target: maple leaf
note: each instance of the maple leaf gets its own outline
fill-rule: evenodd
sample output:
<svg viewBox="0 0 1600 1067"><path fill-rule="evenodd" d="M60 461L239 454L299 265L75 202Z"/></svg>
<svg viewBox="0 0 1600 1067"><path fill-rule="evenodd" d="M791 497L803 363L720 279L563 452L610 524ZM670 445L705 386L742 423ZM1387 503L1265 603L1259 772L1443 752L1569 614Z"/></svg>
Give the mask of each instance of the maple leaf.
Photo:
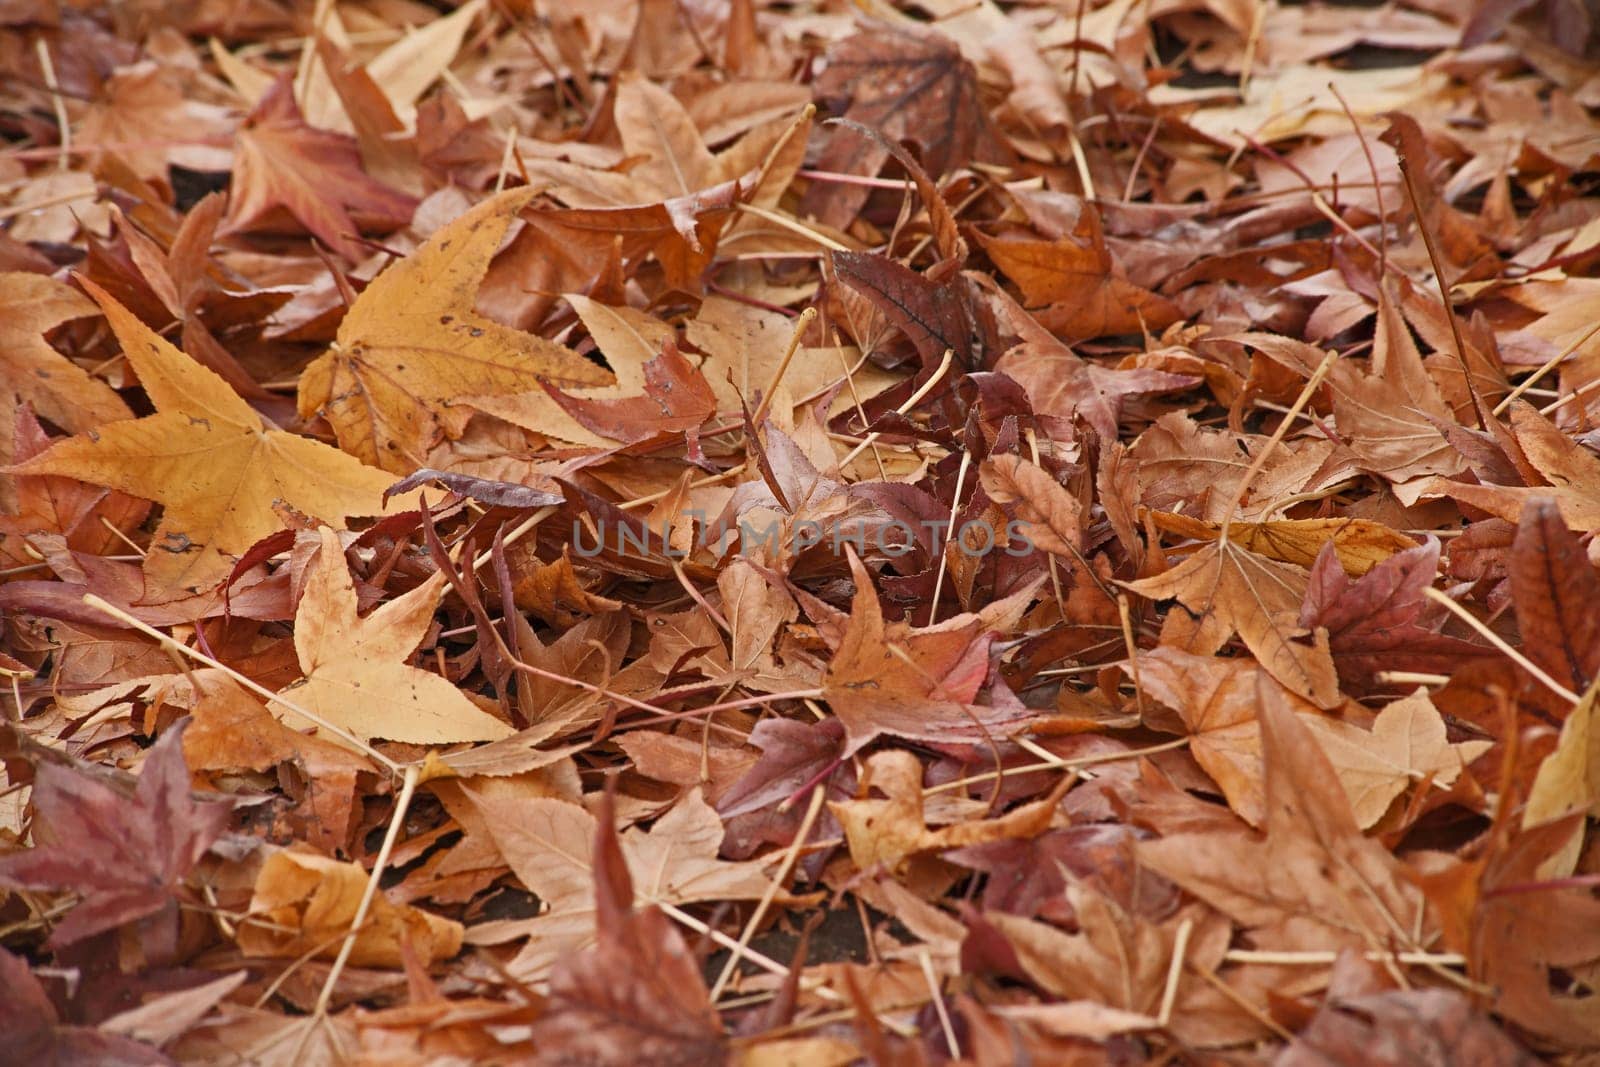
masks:
<svg viewBox="0 0 1600 1067"><path fill-rule="evenodd" d="M1015 455L990 456L980 469L980 480L985 490L996 503L1016 505L1016 512L1025 523L1023 534L1028 544L1071 561L1081 558L1083 541L1081 503L1046 470Z"/></svg>
<svg viewBox="0 0 1600 1067"><path fill-rule="evenodd" d="M344 935L351 930L370 875L359 864L343 862L308 851L293 849L273 852L259 870L249 907L250 918L239 925L237 936L240 952L253 957L302 958L312 955L339 956ZM359 966L399 967L409 950L425 965L454 955L460 949L463 932L460 924L408 905L395 904L379 893L372 900L348 957Z"/></svg>
<svg viewBox="0 0 1600 1067"><path fill-rule="evenodd" d="M1422 903L1396 860L1380 843L1362 836L1335 771L1303 720L1286 703L1264 701L1259 713L1265 773L1265 837L1258 840L1202 834L1177 834L1137 845L1139 861L1242 924L1261 948L1367 950L1411 941Z"/></svg>
<svg viewBox="0 0 1600 1067"><path fill-rule="evenodd" d="M512 393L533 388L542 380L564 385L602 385L612 380L608 372L560 345L482 318L473 311L474 293L515 214L531 200L534 190L522 187L486 200L439 230L411 255L392 264L368 285L342 320L334 346L301 374L298 407L303 417L324 416L333 427L342 448L365 462L402 474L426 464L427 453L447 430L446 402L474 394Z"/></svg>
<svg viewBox="0 0 1600 1067"><path fill-rule="evenodd" d="M1086 245L1067 235L1051 242L1011 235L989 236L978 234L979 243L998 268L1017 284L1042 326L1072 342L1109 335L1159 331L1180 318L1178 310L1168 299L1128 281L1106 248L1097 223L1088 229ZM1093 219L1092 211L1085 210L1084 219Z"/></svg>
<svg viewBox="0 0 1600 1067"><path fill-rule="evenodd" d="M1456 858L1418 879L1440 916L1447 946L1468 956L1468 973L1494 990L1492 1005L1496 1013L1542 1038L1588 1049L1600 1042L1600 1000L1592 986L1567 981L1560 975L1585 972L1600 962L1600 905L1589 888L1545 880L1541 873L1564 850L1582 820L1577 814L1519 831L1504 813L1481 856L1471 859Z"/></svg>
<svg viewBox="0 0 1600 1067"><path fill-rule="evenodd" d="M90 434L58 442L45 452L10 468L11 473L68 476L162 503L165 510L144 565L147 581L160 591L207 589L231 569L235 557L282 524L274 507L279 501L305 514L341 525L349 515L383 514L383 493L393 479L323 444L270 427L214 373L194 363L153 332L107 294L90 286L157 411L153 416L107 424Z"/></svg>
<svg viewBox="0 0 1600 1067"><path fill-rule="evenodd" d="M44 275L15 272L0 272L0 379L45 418L73 432L82 432L104 423L128 418L132 413L110 387L58 353L41 335L64 322L96 314L96 307L75 290Z"/></svg>
<svg viewBox="0 0 1600 1067"><path fill-rule="evenodd" d="M614 399L592 399L568 396L546 382L545 388L570 415L586 428L604 437L630 444L661 436L694 430L716 413L716 396L700 371L684 357L675 344L668 340L661 353L643 366L645 396Z"/></svg>
<svg viewBox="0 0 1600 1067"><path fill-rule="evenodd" d="M1538 1061L1501 1031L1488 1016L1479 1012L1462 992L1442 989L1410 989L1326 1000L1309 1025L1276 1060L1276 1067L1326 1067L1330 1064L1367 1064L1373 1067L1401 1067L1422 1062L1533 1067Z"/></svg>
<svg viewBox="0 0 1600 1067"><path fill-rule="evenodd" d="M220 673L205 669L192 672L196 691L189 724L184 735L184 755L193 772L250 770L264 772L284 764L294 764L312 785L303 802L311 815L309 834L331 854L346 848L358 773L377 773L365 759L341 745L295 731L278 720L260 700Z"/></svg>
<svg viewBox="0 0 1600 1067"><path fill-rule="evenodd" d="M1551 484L1526 486L1473 484L1433 477L1424 484L1428 493L1446 495L1512 522L1519 522L1528 500L1545 496L1554 500L1570 529L1583 533L1600 527L1600 459L1571 439L1532 407L1518 400L1510 410L1511 427L1517 444L1533 468Z"/></svg>
<svg viewBox="0 0 1600 1067"><path fill-rule="evenodd" d="M1340 680L1348 686L1370 687L1379 671L1401 669L1424 671L1451 670L1467 658L1494 654L1486 647L1442 634L1423 623L1430 614L1436 614L1424 593L1438 573L1439 542L1431 537L1425 544L1397 552L1358 578L1350 578L1332 542L1325 543L1312 567L1298 625L1307 631L1325 630Z"/></svg>
<svg viewBox="0 0 1600 1067"><path fill-rule="evenodd" d="M1352 576L1363 575L1385 560L1416 545L1412 539L1371 520L1334 518L1328 519L1279 520L1263 522L1235 522L1228 525L1228 539L1243 548L1268 558L1309 568L1316 561L1324 545L1330 545L1343 569ZM1215 541L1222 533L1222 524L1207 522L1168 512L1152 512L1149 517L1157 528L1186 537Z"/></svg>
<svg viewBox="0 0 1600 1067"><path fill-rule="evenodd" d="M471 785L466 792L485 820L492 838L514 874L548 906L549 912L531 921L528 933L535 935L512 966L516 974L540 976L565 953L589 943L595 935L597 918L590 892L597 875L599 822L581 806L551 797L517 798ZM647 832L636 827L621 835L620 846L628 868L638 873L632 889L639 904L678 904L707 900L756 900L770 887L767 860L731 862L717 858L724 826L697 788L686 795Z"/></svg>
<svg viewBox="0 0 1600 1067"><path fill-rule="evenodd" d="M1318 707L1289 692L1258 667L1250 664L1191 655L1163 646L1139 657L1139 677L1151 695L1177 711L1190 732L1190 750L1201 767L1218 783L1233 810L1252 825L1260 825L1265 812L1259 716L1264 703L1291 708L1311 730L1328 757L1362 828L1378 822L1391 803L1415 781L1430 780L1443 787L1453 783L1466 764L1488 749L1489 742L1448 743L1445 722L1425 694L1415 694L1384 707L1368 729L1322 714Z"/></svg>
<svg viewBox="0 0 1600 1067"><path fill-rule="evenodd" d="M230 822L232 804L193 800L181 745L182 726L170 728L150 751L131 796L100 779L48 761L37 769L32 798L35 811L33 849L0 858L0 885L13 889L74 890L82 899L53 930L50 944L62 947L133 921L164 913L169 921L177 919L171 898L190 870Z"/></svg>
<svg viewBox="0 0 1600 1067"><path fill-rule="evenodd" d="M1210 969L1220 965L1229 937L1228 923L1217 916L1174 915L1159 923L1129 914L1107 897L1081 884L1068 884L1067 899L1078 918L1078 933L1068 934L1043 923L1003 913L989 913L984 916L1010 944L1026 977L1051 994L1144 1015L1147 1027L1160 1009L1166 988L1166 971L1181 926L1186 919L1195 927L1186 949L1197 965ZM1219 994L1201 982L1180 985L1169 1024L1188 1041L1206 1044L1240 1038L1239 1023L1229 1024L1216 1003Z"/></svg>
<svg viewBox="0 0 1600 1067"><path fill-rule="evenodd" d="M985 911L1001 911L1027 918L1040 917L1066 927L1077 924L1066 891L1069 884L1083 881L1133 915L1152 917L1168 915L1176 905L1178 893L1174 886L1139 869L1134 860L1133 844L1149 835L1126 825L1093 824L1054 829L1027 839L1003 840L961 847L942 853L942 859L986 873L982 903Z"/></svg>
<svg viewBox="0 0 1600 1067"><path fill-rule="evenodd" d="M1035 837L1048 828L1064 788L1042 799L1019 807L998 818L986 820L964 820L935 830L928 827L925 818L921 762L911 752L893 750L874 754L867 762L862 785L882 791L887 799L867 798L830 802L830 807L842 828L853 859L858 869L868 870L880 864L892 871L902 870L911 857L922 852L971 846L994 841Z"/></svg>
<svg viewBox="0 0 1600 1067"><path fill-rule="evenodd" d="M851 614L825 676L823 698L844 725L849 741L845 754L852 754L883 733L911 739L980 743L1002 735L1034 717L1030 709L981 707L972 703L988 675L991 635L979 615L957 616L931 628L915 629L906 622L886 622L866 568L851 554L851 567L857 584Z"/></svg>
<svg viewBox="0 0 1600 1067"><path fill-rule="evenodd" d="M839 41L828 50L826 67L812 85L818 99L858 124L876 129L890 142L910 140L919 144L927 170L936 178L975 159L998 159L999 147L979 100L976 73L953 41L939 33L907 27L874 26L871 30ZM843 127L834 129L815 165L820 170L872 176L889 160L891 152L884 144ZM816 186L801 201L801 211L836 229L847 227L866 201L869 190L861 187Z"/></svg>
<svg viewBox="0 0 1600 1067"><path fill-rule="evenodd" d="M1322 717L1306 717L1306 722L1336 769L1358 823L1364 828L1374 825L1413 781L1426 781L1443 788L1452 785L1468 764L1493 746L1489 741L1448 742L1445 722L1425 692L1419 692L1383 707L1368 731L1348 722Z"/></svg>
<svg viewBox="0 0 1600 1067"><path fill-rule="evenodd" d="M1236 632L1261 663L1284 686L1321 707L1335 707L1340 701L1335 670L1324 639L1310 646L1294 640L1297 616L1308 584L1305 571L1219 540L1202 547L1179 565L1159 575L1128 584L1128 589L1152 599L1176 599L1205 624L1221 630L1221 637L1211 636L1219 644L1229 633Z"/></svg>
<svg viewBox="0 0 1600 1067"><path fill-rule="evenodd" d="M247 1063L254 1067L341 1067L349 1061L349 1050L361 1044L354 1024L347 1015L286 1015L280 1012L228 1003L218 1017L201 1023L174 1043L173 1053L184 1063L204 1062Z"/></svg>
<svg viewBox="0 0 1600 1067"><path fill-rule="evenodd" d="M141 178L167 180L169 164L175 164L197 170L226 170L231 156L225 147L235 124L228 109L195 98L197 86L190 84L176 65L165 65L147 60L117 69L106 82L84 116L76 133L97 161L113 154Z"/></svg>
<svg viewBox="0 0 1600 1067"><path fill-rule="evenodd" d="M473 703L455 686L439 675L407 665L404 661L425 637L447 580L441 571L410 591L383 604L366 617L358 617L356 594L336 532L323 526L319 553L309 572L296 616L294 646L304 678L280 693L365 740L377 737L419 744L493 740L511 735L511 727ZM294 716L290 709L273 707L280 718Z"/></svg>
<svg viewBox="0 0 1600 1067"><path fill-rule="evenodd" d="M1080 358L1067 347L1041 329L1038 335L1026 336L1023 342L1005 352L995 364L995 370L1015 380L1026 392L1031 408L1057 439L1069 439L1074 420L1080 417L1106 441L1115 440L1126 401L1151 394L1187 389L1199 383L1195 377L1147 369L1112 369Z"/></svg>
<svg viewBox="0 0 1600 1067"><path fill-rule="evenodd" d="M808 723L775 718L758 722L747 740L763 753L752 766L718 798L717 808L727 828L721 853L735 859L749 859L763 844L790 845L806 815L801 804L785 803L803 791L822 785L829 800L846 800L856 793L855 767L841 755L845 732L837 718ZM841 829L830 809L823 808L815 833L822 838L841 837Z"/></svg>
<svg viewBox="0 0 1600 1067"><path fill-rule="evenodd" d="M636 894L625 847L614 829L613 800L608 792L601 806L588 849L594 866L593 896L596 919L596 945L558 963L550 979L550 1005L532 1027L538 1064L599 1063L723 1064L729 1061L721 1024L707 991L701 968L680 935L659 908L635 909Z"/></svg>
<svg viewBox="0 0 1600 1067"><path fill-rule="evenodd" d="M385 229L409 222L417 201L371 178L361 169L359 148L352 137L308 125L295 101L290 77L280 78L247 118L236 135L235 173L226 227L228 232L251 232L272 227L274 210L283 209L332 250L354 262L365 258L368 249L358 240L359 229L349 212L354 211Z"/></svg>
<svg viewBox="0 0 1600 1067"><path fill-rule="evenodd" d="M954 351L962 366L977 367L981 355L976 316L965 280L959 273L937 282L883 255L833 250L829 257L837 278L867 299L910 339L925 367L937 366L946 350Z"/></svg>

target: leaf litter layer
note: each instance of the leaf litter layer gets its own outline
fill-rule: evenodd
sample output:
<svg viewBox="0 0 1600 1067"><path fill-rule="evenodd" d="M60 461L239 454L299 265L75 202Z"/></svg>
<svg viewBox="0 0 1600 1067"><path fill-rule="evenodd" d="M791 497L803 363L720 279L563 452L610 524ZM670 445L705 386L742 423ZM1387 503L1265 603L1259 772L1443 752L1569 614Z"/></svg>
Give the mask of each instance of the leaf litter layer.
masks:
<svg viewBox="0 0 1600 1067"><path fill-rule="evenodd" d="M1577 1063L1600 1052L1600 454L1600 155L1594 28L1582 5L1427 0L1354 8L1255 2L786 4L620 0L555 9L513 1L85 5L19 0L0 9L0 764L0 1022L18 1061L120 1063Z"/></svg>

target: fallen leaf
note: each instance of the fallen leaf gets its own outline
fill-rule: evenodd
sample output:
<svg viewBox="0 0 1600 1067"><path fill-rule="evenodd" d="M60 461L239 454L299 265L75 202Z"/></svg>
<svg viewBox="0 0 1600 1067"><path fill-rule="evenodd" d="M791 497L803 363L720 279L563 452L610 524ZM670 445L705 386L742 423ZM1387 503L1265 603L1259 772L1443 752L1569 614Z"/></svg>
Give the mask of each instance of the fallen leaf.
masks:
<svg viewBox="0 0 1600 1067"><path fill-rule="evenodd" d="M182 726L169 729L149 754L132 795L98 778L49 762L37 770L33 791L35 848L0 858L0 884L12 889L74 890L81 900L52 930L51 945L64 946L133 921L165 913L168 923L177 919L173 896L189 872L230 821L232 804L194 801L181 749Z"/></svg>
<svg viewBox="0 0 1600 1067"><path fill-rule="evenodd" d="M42 416L75 433L130 417L130 410L110 387L55 351L42 335L64 322L95 315L95 305L68 286L43 275L0 271L0 377Z"/></svg>
<svg viewBox="0 0 1600 1067"><path fill-rule="evenodd" d="M659 1063L723 1064L729 1061L722 1028L711 1002L698 963L679 934L659 908L635 909L636 894L622 842L614 829L612 803L605 801L587 852L593 856L596 945L559 963L550 980L551 1005L532 1028L540 1063L645 1061Z"/></svg>
<svg viewBox="0 0 1600 1067"><path fill-rule="evenodd" d="M1354 519L1306 519L1230 523L1227 527L1227 541L1259 555L1308 568L1312 566L1324 545L1330 545L1347 574L1358 578L1395 554L1416 547L1411 538L1370 520ZM1222 525L1167 512L1153 512L1150 516L1157 528L1180 536L1211 541L1219 540L1223 530Z"/></svg>
<svg viewBox="0 0 1600 1067"><path fill-rule="evenodd" d="M1339 701L1337 678L1325 639L1310 645L1297 641L1297 618L1308 582L1303 569L1269 559L1230 543L1213 542L1199 549L1172 570L1128 585L1136 594L1154 599L1176 599L1194 614L1213 619L1224 634L1235 631L1277 681L1321 707L1335 707Z"/></svg>
<svg viewBox="0 0 1600 1067"><path fill-rule="evenodd" d="M441 572L363 618L357 615L357 596L337 534L323 526L319 553L309 572L297 611L294 643L303 679L279 693L365 740L378 737L419 744L493 740L511 735L513 728L473 703L454 685L438 675L406 664L405 660L424 639L447 580ZM300 719L291 709L274 703L272 712L288 723Z"/></svg>
<svg viewBox="0 0 1600 1067"><path fill-rule="evenodd" d="M290 958L339 955L344 936L350 931L370 875L358 864L342 862L307 851L280 850L268 857L257 878L249 907L251 918L239 924L237 939L241 953L253 957ZM408 950L424 965L456 955L462 944L462 927L457 923L410 906L392 904L382 892L374 896L348 958L355 966L400 967Z"/></svg>
<svg viewBox="0 0 1600 1067"><path fill-rule="evenodd" d="M486 319L473 312L474 295L486 268L517 212L531 201L532 189L522 188L489 198L439 230L413 254L392 264L364 290L341 322L335 345L302 373L298 406L303 417L324 416L333 427L342 448L363 461L403 475L425 465L427 453L448 430L447 401L472 394L510 393L533 388L541 381L574 386L606 384L611 375L566 348Z"/></svg>
<svg viewBox="0 0 1600 1067"><path fill-rule="evenodd" d="M251 232L271 227L275 210L283 210L328 247L354 263L368 254L351 211L390 229L409 221L417 203L410 197L376 181L361 169L359 152L354 138L308 125L296 104L289 78L279 79L243 124L236 136L235 175L226 226L228 232Z"/></svg>
<svg viewBox="0 0 1600 1067"><path fill-rule="evenodd" d="M1259 839L1182 833L1136 846L1140 861L1240 923L1260 948L1366 949L1413 937L1422 902L1397 861L1379 842L1363 837L1331 763L1302 719L1288 705L1269 701L1261 704L1260 717L1265 776L1265 836Z"/></svg>
<svg viewBox="0 0 1600 1067"><path fill-rule="evenodd" d="M1600 724L1597 720L1597 702L1600 698L1600 689L1592 685L1563 723L1556 748L1540 763L1523 809L1522 824L1525 829L1543 825L1575 813L1593 814L1600 810ZM1583 845L1583 835L1576 825L1564 845L1539 868L1539 878L1554 879L1570 876L1576 868Z"/></svg>
<svg viewBox="0 0 1600 1067"><path fill-rule="evenodd" d="M228 573L235 559L282 524L273 506L280 501L300 512L341 526L350 515L379 515L385 510L381 495L393 479L319 442L270 427L214 373L196 364L152 332L111 297L91 287L155 408L156 415L104 425L94 432L56 443L47 451L11 468L12 473L69 476L163 504L164 512L144 564L147 580L160 591L207 590Z"/></svg>

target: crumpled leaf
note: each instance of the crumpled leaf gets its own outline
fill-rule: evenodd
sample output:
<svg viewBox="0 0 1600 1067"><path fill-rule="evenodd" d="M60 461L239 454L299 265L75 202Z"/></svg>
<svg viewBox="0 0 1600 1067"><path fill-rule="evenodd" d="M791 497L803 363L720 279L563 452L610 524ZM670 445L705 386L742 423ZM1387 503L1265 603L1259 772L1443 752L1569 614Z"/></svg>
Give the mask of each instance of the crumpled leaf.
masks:
<svg viewBox="0 0 1600 1067"><path fill-rule="evenodd" d="M239 924L238 947L247 957L298 958L309 954L329 958L336 956L354 919L368 880L368 873L357 864L342 862L307 851L283 850L273 853L261 868L250 903L251 919ZM451 957L461 949L462 927L458 923L406 905L393 904L380 892L374 897L348 957L355 966L400 967L408 950L424 965Z"/></svg>

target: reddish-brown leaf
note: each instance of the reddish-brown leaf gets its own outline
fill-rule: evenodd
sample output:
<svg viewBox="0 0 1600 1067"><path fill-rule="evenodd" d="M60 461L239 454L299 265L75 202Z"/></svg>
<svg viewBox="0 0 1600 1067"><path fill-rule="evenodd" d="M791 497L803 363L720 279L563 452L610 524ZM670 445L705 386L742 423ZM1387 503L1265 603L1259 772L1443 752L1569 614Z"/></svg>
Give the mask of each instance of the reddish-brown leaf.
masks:
<svg viewBox="0 0 1600 1067"><path fill-rule="evenodd" d="M232 804L194 800L181 745L182 727L170 728L147 757L135 789L131 794L85 772L46 763L38 769L33 792L35 847L0 859L0 884L15 889L74 890L82 900L55 928L50 941L59 947L170 908L174 890L229 822Z"/></svg>

